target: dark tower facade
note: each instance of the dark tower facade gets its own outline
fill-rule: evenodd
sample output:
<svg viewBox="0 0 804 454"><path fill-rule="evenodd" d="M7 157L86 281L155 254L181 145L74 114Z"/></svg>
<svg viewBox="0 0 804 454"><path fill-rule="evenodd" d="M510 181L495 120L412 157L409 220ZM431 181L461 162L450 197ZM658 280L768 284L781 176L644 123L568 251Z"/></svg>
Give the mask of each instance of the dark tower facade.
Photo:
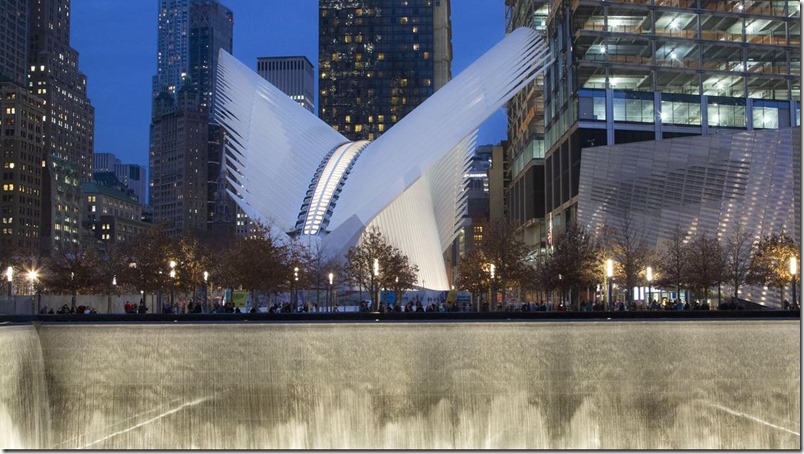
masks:
<svg viewBox="0 0 804 454"><path fill-rule="evenodd" d="M451 78L452 49L451 44L450 3L446 0L319 0L319 117L351 140L372 140L376 138L420 104Z"/></svg>
<svg viewBox="0 0 804 454"><path fill-rule="evenodd" d="M79 71L79 53L70 46L70 0L30 0L28 11L29 44L28 49L28 90L45 102L45 113L43 117L44 151L47 157L44 170L45 178L53 181L43 181L43 214L42 219L43 253L77 247L80 237L81 181L91 181L94 144L94 110L87 96L87 77Z"/></svg>
<svg viewBox="0 0 804 454"><path fill-rule="evenodd" d="M154 77L154 97L151 130L150 157L150 201L154 214L154 222L166 224L170 233L178 235L186 231L201 231L218 219L216 211L220 197L218 193L223 140L220 129L210 121L219 49L224 49L231 53L233 44L233 12L216 0L160 0L157 52L157 73Z"/></svg>

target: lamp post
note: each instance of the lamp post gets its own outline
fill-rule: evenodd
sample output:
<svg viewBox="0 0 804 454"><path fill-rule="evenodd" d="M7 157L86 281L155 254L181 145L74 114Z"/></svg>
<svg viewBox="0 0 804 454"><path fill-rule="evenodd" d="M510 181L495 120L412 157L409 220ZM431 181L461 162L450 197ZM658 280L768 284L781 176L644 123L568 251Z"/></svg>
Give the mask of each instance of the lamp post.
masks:
<svg viewBox="0 0 804 454"><path fill-rule="evenodd" d="M8 297L11 298L12 294L13 271L13 266L8 266L5 273L6 275L6 279L8 283Z"/></svg>
<svg viewBox="0 0 804 454"><path fill-rule="evenodd" d="M299 276L298 278L299 268L294 266L294 278L292 291L291 298L291 309L290 307L291 312L295 312L297 308L298 302L298 284Z"/></svg>
<svg viewBox="0 0 804 454"><path fill-rule="evenodd" d="M646 270L646 276L648 284L648 301L646 305L646 310L652 303L652 279L653 281L652 269L649 265Z"/></svg>
<svg viewBox="0 0 804 454"><path fill-rule="evenodd" d="M613 259L607 259L606 264L607 285L607 289L608 309L611 310L612 308L612 288L613 266Z"/></svg>
<svg viewBox="0 0 804 454"><path fill-rule="evenodd" d="M114 291L114 289L117 285L116 275L113 275L112 284L112 288L110 292L107 297L107 314L111 313L112 311L112 294Z"/></svg>
<svg viewBox="0 0 804 454"><path fill-rule="evenodd" d="M797 264L797 260L795 256L790 258L790 272L792 276L792 304L794 308L796 304L796 286Z"/></svg>
<svg viewBox="0 0 804 454"><path fill-rule="evenodd" d="M327 296L327 312L330 312L332 304L333 299L332 298L332 292L334 275L331 271L328 275L329 289Z"/></svg>
<svg viewBox="0 0 804 454"><path fill-rule="evenodd" d="M489 307L489 311L491 311L493 307L493 303L496 296L495 281L495 274L496 268L493 263L489 265L490 279L491 280L490 284Z"/></svg>
<svg viewBox="0 0 804 454"><path fill-rule="evenodd" d="M373 267L372 292L372 298L375 298L376 306L376 310L378 313L380 309L379 298L379 262L376 257L373 261Z"/></svg>
<svg viewBox="0 0 804 454"><path fill-rule="evenodd" d="M27 273L28 280L30 281L31 285L32 294L33 294L35 287L35 283L38 278L38 273L36 270L32 270ZM41 309L40 307L41 305L41 297L37 297L37 302L36 313L38 314ZM37 295L40 296L38 293L37 291Z"/></svg>
<svg viewBox="0 0 804 454"><path fill-rule="evenodd" d="M208 285L209 273L206 271L203 272L204 286L204 297L203 308L204 312L207 312L208 300Z"/></svg>
<svg viewBox="0 0 804 454"><path fill-rule="evenodd" d="M176 273L175 271L176 263L173 259L169 262L170 270L169 275L171 279L171 296L170 300L171 306L171 310L174 303L174 299L175 281Z"/></svg>

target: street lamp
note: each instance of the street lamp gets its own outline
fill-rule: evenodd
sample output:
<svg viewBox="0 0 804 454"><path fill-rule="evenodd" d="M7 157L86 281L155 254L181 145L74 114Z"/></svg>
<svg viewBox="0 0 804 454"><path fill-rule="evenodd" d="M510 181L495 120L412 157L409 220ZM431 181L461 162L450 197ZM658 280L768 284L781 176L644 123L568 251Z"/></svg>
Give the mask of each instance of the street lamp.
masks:
<svg viewBox="0 0 804 454"><path fill-rule="evenodd" d="M327 302L327 311L329 312L332 305L332 292L334 275L331 271L328 275L329 288Z"/></svg>
<svg viewBox="0 0 804 454"><path fill-rule="evenodd" d="M797 264L797 260L795 256L790 258L790 272L792 276L792 301L793 307L795 307L796 301L796 286Z"/></svg>
<svg viewBox="0 0 804 454"><path fill-rule="evenodd" d="M13 266L8 266L6 270L6 279L8 283L8 297L10 298L12 295L13 270Z"/></svg>
<svg viewBox="0 0 804 454"><path fill-rule="evenodd" d="M174 303L174 299L175 281L176 275L175 268L177 264L174 260L169 261L170 270L169 275L171 279L171 297L170 301L171 305L171 310Z"/></svg>
<svg viewBox="0 0 804 454"><path fill-rule="evenodd" d="M648 283L648 301L646 307L647 308L651 303L652 305L652 279L653 281L652 269L649 265L646 270L646 276Z"/></svg>
<svg viewBox="0 0 804 454"><path fill-rule="evenodd" d="M205 312L207 311L208 301L208 285L209 273L206 271L203 272L204 286L204 300L203 307Z"/></svg>
<svg viewBox="0 0 804 454"><path fill-rule="evenodd" d="M35 270L31 270L27 273L27 277L31 284L31 289L33 294L35 283L38 279L38 272ZM37 300L37 304L36 313L38 314L41 309L41 294L37 293L38 297Z"/></svg>
<svg viewBox="0 0 804 454"><path fill-rule="evenodd" d="M606 270L608 289L607 297L608 299L608 307L610 311L612 308L612 288L613 266L613 259L607 259L606 264Z"/></svg>
<svg viewBox="0 0 804 454"><path fill-rule="evenodd" d="M495 273L496 269L495 264L491 263L489 266L490 278L491 281L490 286L489 309L490 312L493 307L493 303L496 296L495 281Z"/></svg>
<svg viewBox="0 0 804 454"><path fill-rule="evenodd" d="M379 262L376 257L373 261L373 268L372 291L372 297L375 298L376 306L376 310L378 313L380 309L379 294L379 284L378 280L379 274Z"/></svg>
<svg viewBox="0 0 804 454"><path fill-rule="evenodd" d="M293 286L291 294L291 312L295 312L297 308L298 302L298 285L299 275L298 277L299 268L294 266L294 279Z"/></svg>

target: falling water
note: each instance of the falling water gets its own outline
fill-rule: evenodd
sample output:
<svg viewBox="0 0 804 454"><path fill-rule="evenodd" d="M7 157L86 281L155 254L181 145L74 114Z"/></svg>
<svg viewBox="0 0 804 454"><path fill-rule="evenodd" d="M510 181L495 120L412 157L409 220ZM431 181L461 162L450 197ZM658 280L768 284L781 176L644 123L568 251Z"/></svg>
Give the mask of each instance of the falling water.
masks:
<svg viewBox="0 0 804 454"><path fill-rule="evenodd" d="M50 429L48 399L42 350L35 326L0 326L0 448L9 449L28 449L46 446L50 444L48 436Z"/></svg>
<svg viewBox="0 0 804 454"><path fill-rule="evenodd" d="M10 400L5 385L1 390L0 428L21 413L20 406L47 400L48 406L37 411L50 414L48 437L41 435L48 419L45 415L0 433L0 441L26 447L122 449L161 448L245 449L410 448L481 448L732 449L800 449L800 325L798 321L765 321L627 322L188 324L42 325L39 329L48 388L18 384L10 393L43 395ZM18 363L39 346L35 340L9 341L7 337L33 337L35 330L2 327L0 342L31 345L11 354ZM31 363L15 374L42 375Z"/></svg>

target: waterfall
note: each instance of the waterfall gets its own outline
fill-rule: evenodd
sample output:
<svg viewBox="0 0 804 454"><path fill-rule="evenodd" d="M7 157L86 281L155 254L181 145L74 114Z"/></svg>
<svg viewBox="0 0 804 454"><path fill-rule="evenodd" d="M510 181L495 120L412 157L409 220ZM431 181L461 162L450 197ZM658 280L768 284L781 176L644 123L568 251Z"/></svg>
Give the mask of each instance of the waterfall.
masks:
<svg viewBox="0 0 804 454"><path fill-rule="evenodd" d="M407 323L333 323L41 324L38 342L34 328L0 327L4 363L25 363L0 372L13 385L0 387L0 442L57 449L282 449L377 448L556 449L800 449L800 325L798 321L743 321ZM29 403L40 417L24 419L6 432L5 421L16 421ZM26 385L22 377L40 376L39 385Z"/></svg>
<svg viewBox="0 0 804 454"><path fill-rule="evenodd" d="M7 449L32 449L49 445L50 426L47 388L42 350L36 328L30 325L0 326L0 447Z"/></svg>

